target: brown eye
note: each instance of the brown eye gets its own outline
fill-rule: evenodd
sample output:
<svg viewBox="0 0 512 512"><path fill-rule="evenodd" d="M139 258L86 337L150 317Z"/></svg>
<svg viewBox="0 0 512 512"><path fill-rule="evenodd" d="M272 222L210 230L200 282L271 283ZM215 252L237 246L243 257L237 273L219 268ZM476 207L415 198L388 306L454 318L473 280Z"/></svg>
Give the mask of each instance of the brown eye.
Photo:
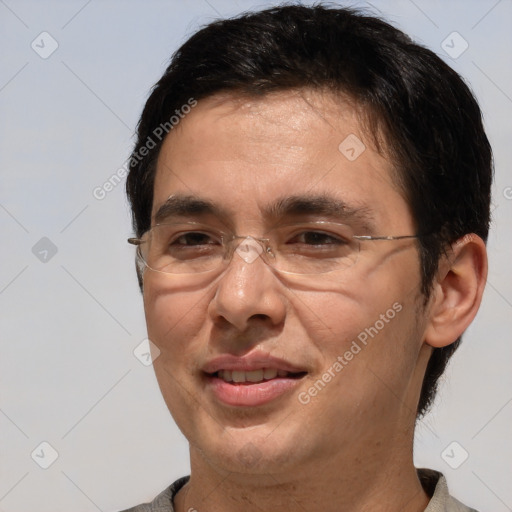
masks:
<svg viewBox="0 0 512 512"><path fill-rule="evenodd" d="M339 237L322 232L312 231L308 231L299 234L291 241L297 243L302 243L308 245L342 245L348 243Z"/></svg>
<svg viewBox="0 0 512 512"><path fill-rule="evenodd" d="M207 245L217 243L208 235L203 233L197 232L189 232L181 235L170 243L173 245L196 246L203 245Z"/></svg>

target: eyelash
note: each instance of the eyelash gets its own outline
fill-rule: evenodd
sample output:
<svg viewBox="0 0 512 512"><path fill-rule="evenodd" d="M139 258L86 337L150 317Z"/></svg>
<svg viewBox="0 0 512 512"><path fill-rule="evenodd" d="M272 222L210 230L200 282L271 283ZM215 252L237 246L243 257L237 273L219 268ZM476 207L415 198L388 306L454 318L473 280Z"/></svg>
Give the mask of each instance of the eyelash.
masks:
<svg viewBox="0 0 512 512"><path fill-rule="evenodd" d="M292 236L291 239L292 240L298 237L302 237L305 235L313 235L317 237L320 236L325 240L326 238L332 240L327 244L312 243L302 242L297 242L299 243L310 246L326 245L337 244L344 244L349 243L341 237L321 231L308 230L310 231L302 231ZM181 245L189 247L192 247L204 245L210 245L210 242L206 243L207 244L201 243L192 245L185 243L180 244L179 240L191 236L195 236L200 235L206 237L210 237L210 235L206 233L198 232L188 232L180 235L173 240L170 245Z"/></svg>
<svg viewBox="0 0 512 512"><path fill-rule="evenodd" d="M171 245L173 245L181 239L188 236L195 235L209 236L208 234L199 232L188 232L182 234L178 237L174 238L176 239L171 242ZM196 244L199 245L205 245L203 244ZM181 244L184 245L188 245L186 244Z"/></svg>

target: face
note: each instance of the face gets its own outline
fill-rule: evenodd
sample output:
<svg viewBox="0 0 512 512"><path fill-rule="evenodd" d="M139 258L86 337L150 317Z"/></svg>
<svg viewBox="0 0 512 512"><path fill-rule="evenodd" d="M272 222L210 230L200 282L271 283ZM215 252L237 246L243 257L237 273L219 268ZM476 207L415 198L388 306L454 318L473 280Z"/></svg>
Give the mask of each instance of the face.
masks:
<svg viewBox="0 0 512 512"><path fill-rule="evenodd" d="M196 274L164 274L147 268L144 273L144 300L149 338L161 351L153 364L163 396L177 424L191 444L192 454L223 471L249 473L295 471L333 456L377 452L392 448L393 440L411 434L423 371L422 346L423 319L418 313L420 278L418 254L413 239L386 241L360 241L355 265L319 275L282 274L266 263L264 257L248 258L235 251L228 265L219 271ZM297 225L284 242L288 247L322 243L333 239L316 232L317 223L344 223L357 235L414 235L414 223L408 206L393 179L393 163L377 152L361 126L355 108L318 91L280 92L256 100L217 95L199 102L165 140L158 161L154 187L153 223L198 222L201 243L216 243L219 231L264 238L278 226ZM180 238L180 243L198 242L198 237ZM242 251L253 251L251 244L240 243Z"/></svg>

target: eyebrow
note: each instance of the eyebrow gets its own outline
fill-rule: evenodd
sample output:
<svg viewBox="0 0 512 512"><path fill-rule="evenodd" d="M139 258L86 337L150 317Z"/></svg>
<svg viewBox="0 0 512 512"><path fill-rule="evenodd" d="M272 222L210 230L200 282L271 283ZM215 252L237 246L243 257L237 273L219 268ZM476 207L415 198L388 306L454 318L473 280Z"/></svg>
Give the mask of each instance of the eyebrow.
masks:
<svg viewBox="0 0 512 512"><path fill-rule="evenodd" d="M279 198L272 203L263 207L262 212L265 219L277 221L283 218L296 217L307 215L328 217L333 220L343 223L349 222L356 223L361 227L371 231L374 229L374 217L371 210L367 206L361 205L350 205L342 200L326 194L315 195L305 194ZM159 207L154 216L155 223L161 223L169 220L173 217L197 217L212 216L231 224L229 211L207 199L189 195L176 194L171 196Z"/></svg>
<svg viewBox="0 0 512 512"><path fill-rule="evenodd" d="M221 207L206 199L203 199L195 196L178 194L170 196L158 209L154 216L155 223L160 223L167 220L172 217L204 216L208 215L223 218L228 218L228 212Z"/></svg>
<svg viewBox="0 0 512 512"><path fill-rule="evenodd" d="M373 229L374 225L374 217L371 210L367 206L361 205L350 205L342 200L326 194L316 195L304 194L306 195L289 196L279 199L263 209L265 217L277 219L284 217L289 217L305 215L311 215L327 217L339 222L347 222L358 223L362 227L369 229Z"/></svg>

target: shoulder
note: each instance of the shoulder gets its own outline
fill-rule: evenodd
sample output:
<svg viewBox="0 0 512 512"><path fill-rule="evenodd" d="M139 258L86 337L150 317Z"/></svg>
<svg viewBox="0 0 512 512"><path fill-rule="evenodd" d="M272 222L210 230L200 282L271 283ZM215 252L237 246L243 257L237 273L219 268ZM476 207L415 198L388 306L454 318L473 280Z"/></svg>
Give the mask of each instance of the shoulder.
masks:
<svg viewBox="0 0 512 512"><path fill-rule="evenodd" d="M432 498L424 512L478 512L474 509L468 507L450 495L445 477L440 473L436 471L428 469L418 469L418 475L425 490Z"/></svg>
<svg viewBox="0 0 512 512"><path fill-rule="evenodd" d="M178 491L187 483L190 477L186 476L177 480L171 485L154 498L154 500L149 503L141 504L121 512L174 512L173 500Z"/></svg>

